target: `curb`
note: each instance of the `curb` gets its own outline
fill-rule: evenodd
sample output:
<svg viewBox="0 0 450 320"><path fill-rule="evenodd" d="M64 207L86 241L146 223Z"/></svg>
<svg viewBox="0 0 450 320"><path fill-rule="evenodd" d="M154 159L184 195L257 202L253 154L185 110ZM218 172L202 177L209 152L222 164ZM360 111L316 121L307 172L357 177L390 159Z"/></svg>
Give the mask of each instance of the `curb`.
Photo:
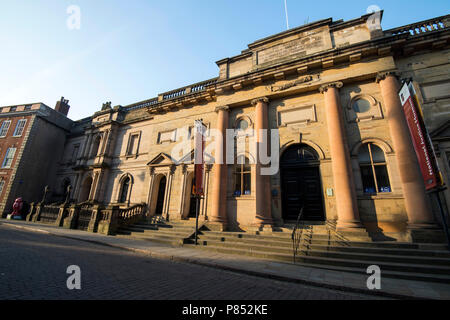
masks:
<svg viewBox="0 0 450 320"><path fill-rule="evenodd" d="M381 291L370 291L367 289L363 289L330 284L295 278L291 278L286 276L271 274L250 270L236 268L215 263L200 261L194 258L187 258L169 254L156 253L149 250L139 249L122 245L117 245L95 240L84 239L79 237L59 234L46 230L40 229L36 227L20 226L13 224L0 222L0 225L2 225L11 227L54 236L108 247L146 255L152 258L163 260L167 260L192 264L248 275L262 278L275 280L285 282L301 284L316 287L323 288L350 293L356 293L371 296L375 296L403 300L435 300L435 299L424 297L419 297Z"/></svg>

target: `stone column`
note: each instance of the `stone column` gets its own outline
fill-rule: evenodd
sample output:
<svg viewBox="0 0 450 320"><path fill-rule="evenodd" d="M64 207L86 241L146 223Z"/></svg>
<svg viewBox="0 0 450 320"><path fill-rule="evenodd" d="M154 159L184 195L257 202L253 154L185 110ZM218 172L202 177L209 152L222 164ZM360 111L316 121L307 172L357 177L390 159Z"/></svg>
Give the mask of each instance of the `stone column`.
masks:
<svg viewBox="0 0 450 320"><path fill-rule="evenodd" d="M342 231L362 228L360 221L356 197L355 185L346 136L339 94L339 89L343 86L343 82L335 82L324 85L320 87L320 92L324 94L326 112L331 155L333 176L336 198L337 213L338 215L337 229Z"/></svg>
<svg viewBox="0 0 450 320"><path fill-rule="evenodd" d="M255 106L255 115L256 153L255 157L256 161L255 168L255 190L256 206L255 225L258 227L262 227L266 225L273 225L271 211L270 176L261 174L261 169L265 166L261 163L260 152L264 155L268 155L268 149L269 145L268 141L264 141L264 139L268 140L267 130L269 129L268 122L268 98L262 97L263 98L254 99L251 104ZM261 130L266 130L265 132Z"/></svg>
<svg viewBox="0 0 450 320"><path fill-rule="evenodd" d="M212 202L212 209L210 217L210 222L221 224L223 229L226 229L227 219L227 177L228 173L226 161L226 129L228 128L229 118L229 109L228 105L223 107L217 107L215 111L218 115L217 120L217 129L222 136L222 140L216 141L215 158L213 173Z"/></svg>
<svg viewBox="0 0 450 320"><path fill-rule="evenodd" d="M431 208L425 190L425 186L416 154L414 148L406 120L398 93L400 89L400 85L394 72L384 72L378 74L377 78L387 113L386 117L388 121L390 133L400 175L408 218L408 227L412 229L422 228L435 227L435 223Z"/></svg>

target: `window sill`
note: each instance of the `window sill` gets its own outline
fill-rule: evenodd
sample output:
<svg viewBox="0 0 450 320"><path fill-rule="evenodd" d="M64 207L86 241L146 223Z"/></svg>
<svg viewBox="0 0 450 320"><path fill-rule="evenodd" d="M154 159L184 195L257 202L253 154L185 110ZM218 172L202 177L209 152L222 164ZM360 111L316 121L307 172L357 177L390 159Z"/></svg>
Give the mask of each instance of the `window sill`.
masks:
<svg viewBox="0 0 450 320"><path fill-rule="evenodd" d="M358 200L368 200L387 199L403 199L403 195L399 194L391 193L382 193L378 194L360 194L357 196Z"/></svg>
<svg viewBox="0 0 450 320"><path fill-rule="evenodd" d="M232 196L228 196L227 199L232 200L252 200L257 198L251 195L244 195L240 196L230 195Z"/></svg>

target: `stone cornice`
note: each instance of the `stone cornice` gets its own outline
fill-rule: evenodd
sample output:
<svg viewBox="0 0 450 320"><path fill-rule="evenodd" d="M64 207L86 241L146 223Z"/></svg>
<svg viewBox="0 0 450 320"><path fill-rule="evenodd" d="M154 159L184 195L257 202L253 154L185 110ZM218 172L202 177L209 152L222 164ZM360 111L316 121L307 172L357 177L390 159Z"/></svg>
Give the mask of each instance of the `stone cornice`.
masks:
<svg viewBox="0 0 450 320"><path fill-rule="evenodd" d="M267 103L269 102L269 98L265 97L258 97L260 98L253 99L251 102L252 105L254 106L259 103L260 103L260 102L268 104Z"/></svg>
<svg viewBox="0 0 450 320"><path fill-rule="evenodd" d="M343 87L343 82L339 81L335 81L337 82L333 82L322 85L319 88L319 92L322 93L327 92L329 88L334 88L339 89Z"/></svg>

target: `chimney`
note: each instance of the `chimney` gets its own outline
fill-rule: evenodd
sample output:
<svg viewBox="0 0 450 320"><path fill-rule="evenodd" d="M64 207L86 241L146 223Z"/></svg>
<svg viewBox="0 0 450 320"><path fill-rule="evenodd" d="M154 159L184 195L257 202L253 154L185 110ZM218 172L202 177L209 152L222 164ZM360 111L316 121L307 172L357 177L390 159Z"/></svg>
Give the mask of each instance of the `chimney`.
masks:
<svg viewBox="0 0 450 320"><path fill-rule="evenodd" d="M69 104L69 100L64 99L64 97L61 97L61 100L56 102L55 110L61 113L66 116L67 116L70 108Z"/></svg>

